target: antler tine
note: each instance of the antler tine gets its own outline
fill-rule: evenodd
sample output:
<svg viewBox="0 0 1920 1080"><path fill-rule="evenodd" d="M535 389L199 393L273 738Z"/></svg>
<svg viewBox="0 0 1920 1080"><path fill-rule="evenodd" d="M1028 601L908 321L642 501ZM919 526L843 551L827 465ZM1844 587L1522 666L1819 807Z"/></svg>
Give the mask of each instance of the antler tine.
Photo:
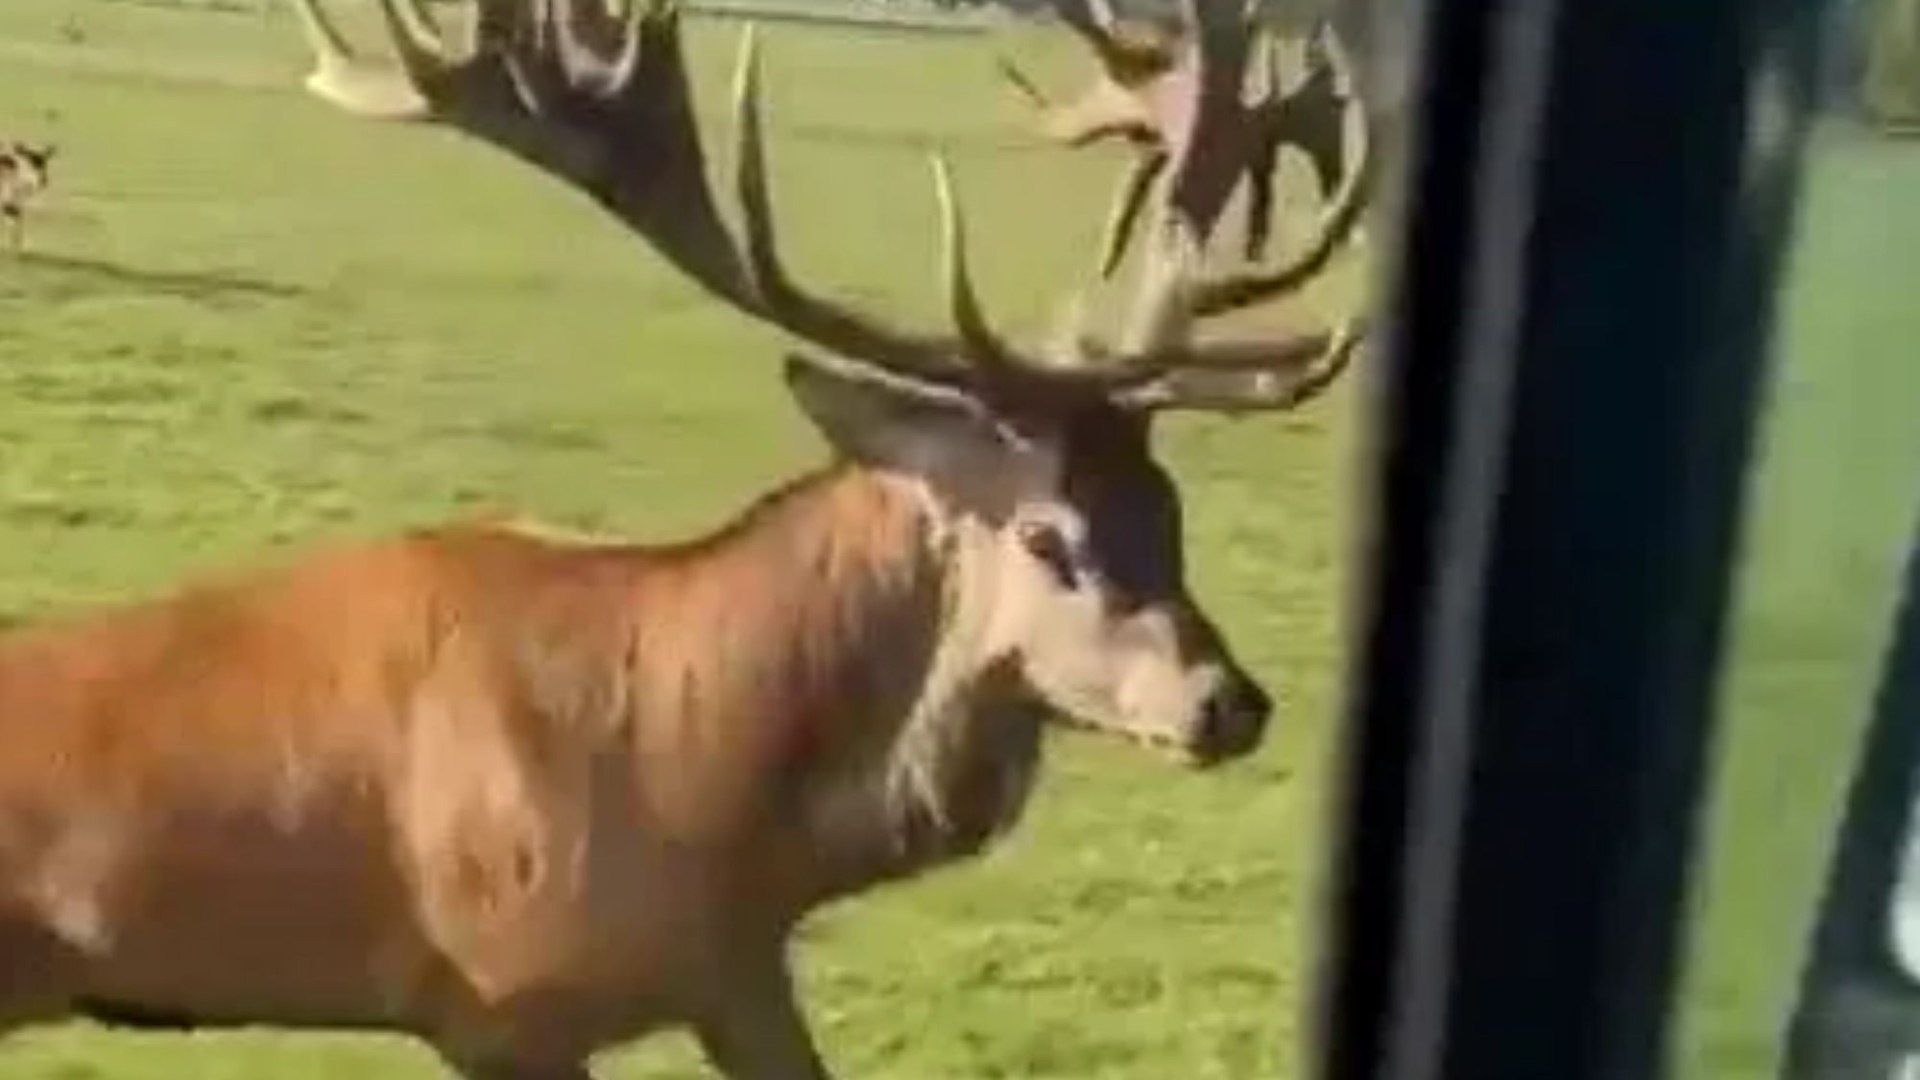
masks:
<svg viewBox="0 0 1920 1080"><path fill-rule="evenodd" d="M1213 350L1202 364L1185 363L1180 355L1171 357L1163 368L1130 386L1117 387L1108 397L1119 407L1143 412L1176 408L1229 413L1292 410L1320 396L1340 379L1368 337L1368 325L1363 319L1352 319L1333 331L1297 337L1278 343L1245 343Z"/></svg>
<svg viewBox="0 0 1920 1080"><path fill-rule="evenodd" d="M1196 25L1199 73L1187 89L1193 102L1187 124L1168 133L1185 140L1171 149L1172 176L1161 208L1157 246L1143 265L1122 355L1147 356L1166 350L1186 350L1178 364L1245 361L1232 351L1189 349L1185 344L1196 322L1299 290L1323 270L1364 217L1375 172L1371 119L1362 107L1353 157L1314 232L1314 242L1282 268L1216 278L1202 278L1200 253L1238 178L1244 174L1249 184L1247 247L1262 245L1279 145L1302 145L1312 157L1341 157L1349 95L1340 92L1334 81L1351 79L1351 70L1331 33L1323 27L1317 48L1324 50L1324 60L1298 92L1285 96L1270 76L1264 99L1249 108L1240 98L1253 28L1222 6L1183 0ZM1105 253L1110 260L1134 226L1130 218L1118 218ZM1138 216L1138 209L1124 204L1145 194L1127 189L1120 213Z"/></svg>
<svg viewBox="0 0 1920 1080"><path fill-rule="evenodd" d="M1155 247L1141 263L1136 291L1129 309L1130 319L1122 340L1122 354L1132 356L1162 356L1176 349L1190 338L1195 320L1191 298L1192 284L1200 262L1203 243L1196 226L1165 204L1160 208Z"/></svg>
<svg viewBox="0 0 1920 1080"><path fill-rule="evenodd" d="M1101 279L1110 278L1123 260L1155 184L1164 172L1169 159L1164 153L1153 153L1140 156L1123 177L1114 197L1103 233L1097 275Z"/></svg>
<svg viewBox="0 0 1920 1080"><path fill-rule="evenodd" d="M734 186L741 211L747 264L756 295L764 302L784 287L785 275L779 257L766 174L759 85L758 39L756 30L750 25L742 33L733 87L732 103L735 137L734 160Z"/></svg>
<svg viewBox="0 0 1920 1080"><path fill-rule="evenodd" d="M1089 44L1104 61L1110 58L1116 46L1113 30L1116 20L1108 0L1052 0L1051 6L1064 24Z"/></svg>
<svg viewBox="0 0 1920 1080"><path fill-rule="evenodd" d="M1171 213L1162 223L1161 243L1144 267L1127 343L1131 375L1117 379L1108 395L1117 406L1137 410L1180 408L1225 412L1268 411L1294 408L1318 396L1344 372L1366 334L1365 318L1350 318L1337 329L1281 338L1194 343L1196 275L1202 258L1202 242L1190 223Z"/></svg>
<svg viewBox="0 0 1920 1080"><path fill-rule="evenodd" d="M793 282L780 259L766 169L756 40L750 30L743 38L734 96L736 143L734 184L741 212L747 273L759 315L831 351L878 366L923 377L964 379L970 376L958 366L961 351L952 337L902 331L883 326L861 314L808 293ZM944 162L936 160L935 182L945 227L945 264L950 306L965 351L986 364L1012 362L982 317L967 267L959 204Z"/></svg>
<svg viewBox="0 0 1920 1080"><path fill-rule="evenodd" d="M1263 99L1251 105L1243 98L1255 26L1237 4L1182 0L1192 39L1181 83L1170 86L1161 108L1164 166L1150 157L1135 168L1138 175L1160 167L1169 171L1151 229L1152 247L1142 264L1118 351L1076 342L1070 348L1083 358L1099 357L1113 364L1109 397L1126 408L1182 407L1230 411L1291 408L1312 398L1344 372L1366 331L1356 319L1337 330L1281 339L1196 343L1199 320L1299 287L1320 271L1362 214L1371 174L1371 142L1363 129L1358 163L1343 176L1343 189L1328 211L1313 247L1279 273L1214 281L1201 277L1203 251L1240 178L1250 180L1249 247L1258 246L1279 144L1315 135L1294 130L1317 109L1344 117L1346 98L1283 95L1271 76ZM1152 179L1134 175L1121 190L1101 267L1109 271L1141 211ZM1330 75L1317 71L1309 77L1325 83Z"/></svg>
<svg viewBox="0 0 1920 1080"><path fill-rule="evenodd" d="M1125 255L1137 226L1141 201L1172 162L1168 196L1206 236L1210 233L1243 175L1250 187L1244 250L1249 261L1260 260L1268 239L1274 168L1280 145L1293 145L1306 152L1321 177L1323 199L1342 170L1344 98L1330 90L1341 58L1315 67L1306 84L1293 94L1281 93L1274 43L1269 39L1261 50L1265 83L1255 105L1241 100L1255 33L1256 3L1182 1L1187 23L1184 38L1156 36L1144 43L1113 41L1101 47L1103 73L1075 99L1054 105L1006 58L998 61L1003 75L1042 112L1041 130L1052 141L1072 147L1116 136L1134 144L1139 156L1128 178L1115 195L1099 263L1099 277L1110 277ZM1135 57L1126 65L1116 65L1115 54Z"/></svg>
<svg viewBox="0 0 1920 1080"><path fill-rule="evenodd" d="M1248 163L1245 143L1248 117L1242 99L1252 26L1233 5L1214 0L1181 0L1181 9L1194 40L1192 65L1183 92L1173 94L1171 130L1165 133L1173 163L1167 198L1169 205L1183 215L1203 243L1210 235Z"/></svg>
<svg viewBox="0 0 1920 1080"><path fill-rule="evenodd" d="M944 258L943 277L951 319L971 359L986 372L1004 369L1015 363L1008 348L991 327L984 315L972 279L967 251L964 212L945 157L935 153L931 159L936 194L941 210Z"/></svg>
<svg viewBox="0 0 1920 1080"><path fill-rule="evenodd" d="M1276 93L1255 112L1264 142L1259 149L1265 167L1257 173L1249 209L1248 255L1253 256L1264 242L1264 220L1269 211L1271 175L1277 146L1289 142L1305 147L1318 173L1329 167L1321 159L1326 156L1350 156L1338 188L1319 217L1311 244L1282 267L1226 276L1200 283L1193 294L1196 311L1202 317L1220 315L1297 291L1317 276L1357 229L1370 202L1377 172L1374 120L1361 102L1351 155L1341 155L1345 114L1355 95L1333 85L1336 79L1352 85L1353 72L1333 34L1323 28L1315 47L1323 51L1324 65L1310 75L1306 90L1284 99Z"/></svg>
<svg viewBox="0 0 1920 1080"><path fill-rule="evenodd" d="M1045 110L1051 108L1051 101L1025 73L1005 55L996 56L996 67L1004 79L1025 97L1032 106L1038 109Z"/></svg>
<svg viewBox="0 0 1920 1080"><path fill-rule="evenodd" d="M1093 82L1067 104L1052 103L1011 60L1003 56L996 61L1001 74L1041 114L1040 130L1047 139L1073 147L1116 135L1145 148L1159 142L1153 111L1141 101L1142 91L1175 63L1174 40L1157 30L1121 23L1105 0L1054 0L1051 6L1064 24L1084 41L1092 51L1101 71Z"/></svg>
<svg viewBox="0 0 1920 1080"><path fill-rule="evenodd" d="M1343 192L1321 216L1312 244L1279 269L1269 271L1230 275L1200 283L1194 294L1195 311L1202 316L1221 315L1299 291L1321 272L1355 232L1364 217L1377 168L1369 150L1347 175Z"/></svg>
<svg viewBox="0 0 1920 1080"><path fill-rule="evenodd" d="M1166 144L1169 173L1164 198L1158 208L1156 246L1142 264L1121 353L1126 356L1151 357L1176 349L1190 338L1197 314L1194 299L1202 252L1240 177L1254 165L1251 116L1242 99L1252 27L1245 14L1215 0L1180 0L1193 42L1185 77L1167 104ZM1124 190L1110 235L1125 240L1145 198L1137 179Z"/></svg>

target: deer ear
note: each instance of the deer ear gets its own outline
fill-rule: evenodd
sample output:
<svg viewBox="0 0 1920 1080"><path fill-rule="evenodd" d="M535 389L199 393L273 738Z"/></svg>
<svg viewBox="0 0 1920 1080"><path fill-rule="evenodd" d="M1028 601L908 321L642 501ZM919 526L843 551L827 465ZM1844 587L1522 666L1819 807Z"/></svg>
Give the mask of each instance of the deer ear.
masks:
<svg viewBox="0 0 1920 1080"><path fill-rule="evenodd" d="M811 422L841 456L865 466L917 475L959 505L997 520L1011 510L1043 456L1037 443L1017 433L985 404L964 391L886 374L860 365L801 354L789 354L784 367L785 382Z"/></svg>

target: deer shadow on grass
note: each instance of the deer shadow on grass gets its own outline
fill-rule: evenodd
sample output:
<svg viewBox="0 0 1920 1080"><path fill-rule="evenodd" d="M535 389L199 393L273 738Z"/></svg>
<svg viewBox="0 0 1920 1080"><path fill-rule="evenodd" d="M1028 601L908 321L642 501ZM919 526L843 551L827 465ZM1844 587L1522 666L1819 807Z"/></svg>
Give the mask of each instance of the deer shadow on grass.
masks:
<svg viewBox="0 0 1920 1080"><path fill-rule="evenodd" d="M36 289L38 295L60 298L118 290L186 299L216 305L224 301L292 299L307 292L302 287L248 275L218 271L175 271L139 268L99 259L26 250L20 253L15 261L53 279L53 286ZM0 273L4 270L4 260L0 260Z"/></svg>

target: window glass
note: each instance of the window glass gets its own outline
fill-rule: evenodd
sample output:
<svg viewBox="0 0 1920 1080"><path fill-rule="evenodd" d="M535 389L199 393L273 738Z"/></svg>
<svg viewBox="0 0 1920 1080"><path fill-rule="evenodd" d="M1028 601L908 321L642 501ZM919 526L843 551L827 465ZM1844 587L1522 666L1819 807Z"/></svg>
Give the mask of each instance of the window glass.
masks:
<svg viewBox="0 0 1920 1080"><path fill-rule="evenodd" d="M1722 684L1717 759L1695 881L1695 909L1675 1052L1677 1077L1774 1077L1846 799L1879 687L1920 503L1920 431L1909 403L1920 399L1920 368L1913 363L1920 320L1909 286L1920 263L1920 143L1906 137L1920 103L1914 5L1896 0L1829 3L1826 98L1809 142L1795 241L1786 265L1769 400L1762 420L1729 651Z"/></svg>

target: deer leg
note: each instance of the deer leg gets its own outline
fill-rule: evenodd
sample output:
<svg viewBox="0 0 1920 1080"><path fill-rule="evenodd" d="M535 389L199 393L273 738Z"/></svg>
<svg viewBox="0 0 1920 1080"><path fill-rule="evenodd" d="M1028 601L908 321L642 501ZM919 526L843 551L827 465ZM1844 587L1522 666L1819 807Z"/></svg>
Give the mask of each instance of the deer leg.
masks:
<svg viewBox="0 0 1920 1080"><path fill-rule="evenodd" d="M454 983L436 1003L442 1010L434 1021L423 1026L435 1033L424 1037L445 1064L463 1080L595 1080L585 1062L587 1050L583 1043L557 1036L553 1003L534 996L522 997L503 1008L490 1008L471 997L463 984Z"/></svg>
<svg viewBox="0 0 1920 1080"><path fill-rule="evenodd" d="M52 1019L63 1014L68 1006L67 985L72 959L67 947L41 926L23 919L0 915L0 1035L27 1024Z"/></svg>
<svg viewBox="0 0 1920 1080"><path fill-rule="evenodd" d="M695 1034L710 1063L728 1080L832 1080L819 1056L798 1003L784 954L777 951L742 969L737 967L708 1014L694 1024Z"/></svg>

